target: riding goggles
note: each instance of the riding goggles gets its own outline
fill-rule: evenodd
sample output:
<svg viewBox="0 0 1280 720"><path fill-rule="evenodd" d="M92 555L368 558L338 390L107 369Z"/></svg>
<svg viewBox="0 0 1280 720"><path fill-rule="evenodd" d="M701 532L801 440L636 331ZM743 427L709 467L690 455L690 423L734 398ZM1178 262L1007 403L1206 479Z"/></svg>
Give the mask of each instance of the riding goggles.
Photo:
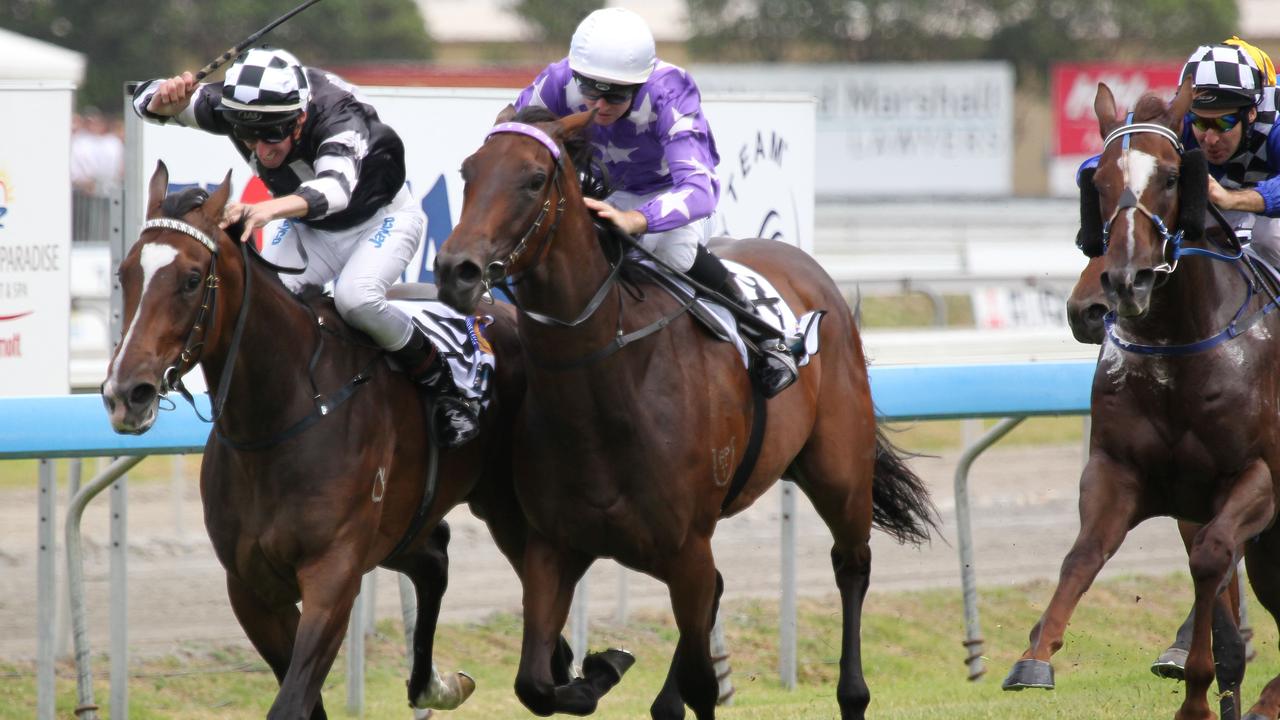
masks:
<svg viewBox="0 0 1280 720"><path fill-rule="evenodd" d="M1237 126L1242 120L1241 113L1238 112L1216 117L1205 117L1191 113L1191 122L1194 127L1202 132L1213 130L1220 134L1229 132Z"/></svg>
<svg viewBox="0 0 1280 720"><path fill-rule="evenodd" d="M593 79L575 72L574 77L578 84L579 91L586 101L593 102L602 98L607 104L618 105L626 103L632 99L638 86L609 83Z"/></svg>
<svg viewBox="0 0 1280 720"><path fill-rule="evenodd" d="M262 126L238 125L232 125L232 131L236 138L251 143L261 141L270 144L279 143L292 136L297 126L297 120L292 120L282 124Z"/></svg>

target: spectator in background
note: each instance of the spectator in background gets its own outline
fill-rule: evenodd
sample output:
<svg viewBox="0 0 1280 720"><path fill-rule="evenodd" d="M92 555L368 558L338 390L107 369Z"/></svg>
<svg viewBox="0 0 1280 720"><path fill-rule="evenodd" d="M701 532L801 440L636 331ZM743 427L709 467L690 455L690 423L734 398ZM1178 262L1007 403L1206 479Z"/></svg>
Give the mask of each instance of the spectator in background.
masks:
<svg viewBox="0 0 1280 720"><path fill-rule="evenodd" d="M124 150L122 138L113 128L109 120L95 108L89 107L82 116L74 118L70 154L72 186L86 195L101 196L109 195L121 186L123 177L123 162Z"/></svg>

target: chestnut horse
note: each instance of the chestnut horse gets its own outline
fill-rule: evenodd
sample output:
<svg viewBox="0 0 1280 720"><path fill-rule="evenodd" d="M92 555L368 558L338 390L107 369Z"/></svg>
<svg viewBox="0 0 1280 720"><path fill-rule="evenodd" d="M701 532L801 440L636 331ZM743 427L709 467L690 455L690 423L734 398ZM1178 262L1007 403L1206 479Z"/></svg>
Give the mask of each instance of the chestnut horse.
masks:
<svg viewBox="0 0 1280 720"><path fill-rule="evenodd" d="M320 689L339 648L363 574L379 565L407 574L416 588L419 612L407 695L414 706L448 708L463 701L475 685L466 675L439 677L432 665L432 640L448 570L446 512L465 498L489 522L500 548L513 560L523 555L524 525L510 483L510 422L525 387L511 310L495 305L486 333L498 360L482 436L460 448L440 453L434 488L427 489L436 462L415 385L388 366L382 351L341 322L329 297L301 300L284 287L273 268L240 242L239 228L218 228L230 189L229 177L210 196L195 188L167 197L167 170L161 162L150 182L146 226L117 272L123 287L125 333L114 353L102 394L114 428L121 433L145 433L154 423L160 398L198 361L213 389L213 428L202 458L201 488L206 528L225 573L229 598L238 621L281 684L268 718L325 718Z"/></svg>
<svg viewBox="0 0 1280 720"><path fill-rule="evenodd" d="M1203 241L1207 170L1200 150L1184 151L1179 135L1191 101L1191 83L1187 80L1171 104L1149 94L1124 121L1118 120L1113 93L1101 84L1094 105L1105 147L1095 177L1102 212L1086 230L1098 233L1106 255L1101 282L1113 311L1105 322L1107 339L1093 380L1090 456L1081 477L1081 529L1062 565L1059 583L1046 611L1030 633L1030 645L1004 683L1005 689L1050 688L1055 684L1050 658L1061 646L1070 614L1105 562L1117 550L1129 529L1147 518L1165 515L1201 524L1189 550L1189 565L1195 588L1193 631L1185 667L1186 694L1176 720L1203 720L1214 717L1206 696L1217 669L1223 717L1239 717L1239 686L1244 674L1244 644L1233 621L1226 588L1242 548L1250 582L1262 605L1274 616L1280 612L1280 533L1275 524L1280 483L1280 438L1274 412L1280 398L1275 369L1279 357L1274 338L1280 327L1260 275L1234 242L1225 248ZM1247 718L1275 720L1280 710L1280 677L1268 683Z"/></svg>
<svg viewBox="0 0 1280 720"><path fill-rule="evenodd" d="M770 400L757 399L735 346L715 340L681 309L684 304L644 276L619 272L626 250L615 229L598 232L583 199L570 145L581 145L590 112L555 120L539 109L525 109L514 123L500 124L462 166L465 189L461 218L435 260L441 300L469 313L493 283L507 284L518 306L519 339L525 352L529 386L518 421L513 450L517 493L531 527L524 563L524 638L515 691L535 714L590 712L610 681L630 664L626 658L593 656L598 682L558 688L548 672L548 655L568 613L574 585L596 557L609 557L667 583L679 635L670 674L650 713L656 718L683 718L686 703L700 720L713 719L718 689L707 642L723 585L712 556L711 537L718 520L747 508L780 477L792 478L811 500L835 537L831 556L843 614L838 700L842 718L862 718L870 698L861 667L860 620L871 567L869 537L873 522L903 541L924 542L935 514L925 488L878 432L862 348L851 312L834 282L808 254L777 241L753 239L722 246L723 256L763 272L795 311L828 310L820 329L820 350L802 370L797 383ZM768 419L756 460L735 489L731 478L749 451L752 423L765 407Z"/></svg>

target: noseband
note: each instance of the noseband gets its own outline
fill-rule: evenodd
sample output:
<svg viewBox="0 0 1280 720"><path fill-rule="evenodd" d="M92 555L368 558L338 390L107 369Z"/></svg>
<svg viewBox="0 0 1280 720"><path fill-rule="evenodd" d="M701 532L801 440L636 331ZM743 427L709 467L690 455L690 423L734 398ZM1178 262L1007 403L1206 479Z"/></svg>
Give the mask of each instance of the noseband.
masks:
<svg viewBox="0 0 1280 720"><path fill-rule="evenodd" d="M1167 249L1171 244L1174 248L1172 261L1167 260L1160 265L1153 268L1154 272L1171 273L1176 269L1178 259L1183 253L1181 246L1183 232L1181 228L1175 233L1171 233L1161 217L1144 206L1128 184L1128 178L1116 208L1103 225L1102 230L1103 253L1108 249L1111 225L1121 211L1127 209L1136 209L1149 219L1161 237L1162 245L1161 258L1168 257ZM1129 150L1131 136L1137 134L1156 134L1170 141L1181 159L1184 153L1184 147L1178 135L1166 126L1154 123L1134 123L1132 111L1126 117L1126 123L1108 134L1103 143L1103 153L1115 139L1122 139L1122 152Z"/></svg>

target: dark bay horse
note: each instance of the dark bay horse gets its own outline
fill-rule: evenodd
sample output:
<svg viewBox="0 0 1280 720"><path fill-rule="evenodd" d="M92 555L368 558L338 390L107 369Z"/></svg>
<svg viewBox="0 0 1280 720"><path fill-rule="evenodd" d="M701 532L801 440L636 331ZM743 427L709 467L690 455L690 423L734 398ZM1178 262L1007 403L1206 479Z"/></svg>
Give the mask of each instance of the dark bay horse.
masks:
<svg viewBox="0 0 1280 720"><path fill-rule="evenodd" d="M196 188L166 197L167 171L161 163L150 181L146 228L118 270L124 293L124 334L115 351L102 393L115 430L141 434L153 425L161 395L175 385L175 378L199 362L214 394L214 426L203 455L201 486L206 528L226 575L228 593L236 618L281 684L268 718L325 718L320 689L341 644L362 575L378 565L405 573L416 587L419 612L408 693L413 705L449 708L464 700L475 684L464 674L441 677L432 666L432 641L441 598L446 588L448 528L440 518L464 498L489 522L501 549L514 561L523 556L523 522L510 483L510 426L525 387L512 310L497 305L488 311L496 320L485 332L498 360L482 436L461 448L440 453L435 488L428 494L429 463L434 462L417 390L404 374L391 370L380 350L342 323L328 297L302 301L285 288L274 271L219 226L230 188L229 178L209 196Z"/></svg>
<svg viewBox="0 0 1280 720"><path fill-rule="evenodd" d="M1106 323L1107 339L1094 377L1090 455L1081 479L1081 530L1062 566L1059 583L1047 609L1030 634L1030 646L1005 680L1005 689L1054 687L1050 656L1060 648L1070 614L1107 559L1117 550L1129 529L1149 517L1170 516L1202 525L1190 544L1189 565L1195 588L1194 623L1185 669L1186 695L1176 720L1203 720L1214 717L1206 696L1217 670L1223 718L1239 718L1239 687L1244 671L1244 649L1225 590L1242 549L1250 582L1263 606L1275 617L1280 609L1280 531L1275 525L1280 463L1276 335L1280 328L1265 277L1242 256L1238 244L1207 243L1203 237L1207 176L1202 154L1183 150L1179 134L1191 100L1191 84L1186 80L1171 104L1147 95L1125 121L1118 120L1113 95L1101 84L1094 104L1105 146L1095 178L1102 213L1095 224L1105 250L1101 282L1115 316ZM1246 717L1250 720L1275 719L1280 711L1280 678L1271 680Z"/></svg>
<svg viewBox="0 0 1280 720"><path fill-rule="evenodd" d="M591 712L608 683L557 687L548 671L548 656L567 616L574 585L596 557L609 557L667 583L680 636L667 682L651 709L653 718L683 718L687 703L700 720L714 718L717 688L707 641L723 585L712 556L711 537L718 520L747 508L781 476L793 479L810 498L835 538L831 556L843 614L838 700L842 718L863 718L870 696L861 668L860 619L871 565L869 538L873 523L904 541L924 542L935 515L924 486L878 433L863 353L852 315L836 285L810 256L791 246L758 238L724 245L717 252L766 274L797 314L821 308L829 313L820 327L821 347L793 387L759 405L735 346L717 341L680 310L682 303L648 280L614 272L624 250L615 234L593 228L571 156L592 116L587 112L556 121L527 109L511 124L500 125L462 167L465 189L461 218L435 260L441 300L469 313L491 283L506 281L514 294L529 383L513 446L517 493L532 528L524 561L524 637L515 691L535 714ZM761 407L768 411L757 461L736 496L729 491ZM608 668L596 667L596 676L609 681ZM628 334L648 333L631 343Z"/></svg>

